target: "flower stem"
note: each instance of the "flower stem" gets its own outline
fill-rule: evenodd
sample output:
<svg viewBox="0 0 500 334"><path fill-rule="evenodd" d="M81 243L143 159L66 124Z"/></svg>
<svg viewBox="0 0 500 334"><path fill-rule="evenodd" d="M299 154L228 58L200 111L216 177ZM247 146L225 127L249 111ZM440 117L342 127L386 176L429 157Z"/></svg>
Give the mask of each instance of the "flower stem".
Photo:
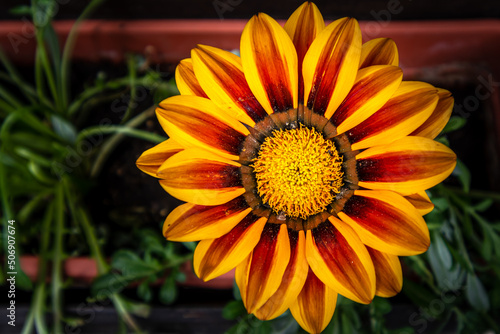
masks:
<svg viewBox="0 0 500 334"><path fill-rule="evenodd" d="M63 50L61 66L61 91L62 105L66 113L69 99L69 91L68 93L69 85L68 81L69 73L70 57L74 47L76 40L78 29L82 21L88 17L104 0L92 0L86 7L82 13L77 19L72 27L70 31Z"/></svg>
<svg viewBox="0 0 500 334"><path fill-rule="evenodd" d="M67 179L63 179L63 184L64 190L72 216L80 225L86 238L92 256L96 261L98 272L101 276L109 271L109 267L103 256L94 228L86 211L82 207L78 205L73 192ZM139 334L141 330L127 310L125 303L120 295L114 292L110 297L121 319L123 319L130 329Z"/></svg>
<svg viewBox="0 0 500 334"><path fill-rule="evenodd" d="M446 186L444 188L448 189L450 192L475 198L491 199L495 201L500 202L500 193L491 191L477 190L471 190L468 192L466 192L460 188L456 187Z"/></svg>
<svg viewBox="0 0 500 334"><path fill-rule="evenodd" d="M54 328L54 333L63 333L62 323L61 321L63 317L62 310L62 277L63 245L62 241L63 237L64 219L64 194L61 182L57 187L55 201L56 214L55 219L53 259L52 280L51 284L52 288L52 305Z"/></svg>
<svg viewBox="0 0 500 334"><path fill-rule="evenodd" d="M107 140L100 150L96 158L91 171L91 177L96 177L100 172L106 160L113 150L120 142L124 137L124 133L117 133ZM134 128L141 124L149 118L154 114L155 106L150 107L126 123L123 127Z"/></svg>

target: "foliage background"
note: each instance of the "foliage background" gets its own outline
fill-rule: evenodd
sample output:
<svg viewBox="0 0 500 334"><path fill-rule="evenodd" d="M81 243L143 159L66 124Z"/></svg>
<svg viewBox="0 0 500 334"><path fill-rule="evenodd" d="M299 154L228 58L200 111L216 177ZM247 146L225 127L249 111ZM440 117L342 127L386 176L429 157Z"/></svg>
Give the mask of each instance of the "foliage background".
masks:
<svg viewBox="0 0 500 334"><path fill-rule="evenodd" d="M86 10L82 2L42 0L24 3L8 0L0 5L13 10L0 10L0 19L33 19L37 28L35 35L38 45L33 67L17 67L0 52L0 141L0 188L2 203L2 252L6 257L11 250L7 241L9 219L16 219L16 254L38 254L41 268L34 283L18 267L17 286L26 317L22 331L28 333L88 331L111 310L112 324L106 327L114 331L153 332L202 332L208 329L205 317L199 315L192 325L168 317L169 330L162 329L163 312L179 315L176 310L193 315L192 310L218 316L219 330L226 329L231 333L294 333L302 332L289 313L269 322L262 322L246 314L237 291L206 291L181 287L186 278L181 265L191 258L194 244L164 242L160 232L162 219L177 203L132 166L143 150L165 139L152 116L155 102L177 93L172 78L172 66L159 66L149 63L147 55L128 55L126 64L114 65L71 64L71 51L76 33L63 45L59 45L51 24L52 19L119 18L248 18L257 11L263 11L283 20L302 2L252 2L240 0L194 2L191 7L180 1L115 2L91 1ZM483 132L488 106L483 105L466 120L457 110L439 140L453 148L462 160L448 182L429 191L436 209L426 216L432 239L430 250L423 255L404 258L405 278L403 293L392 299L376 298L370 306L358 305L340 297L332 323L326 328L325 333L431 333L451 332L472 333L499 332L500 304L500 254L499 185L487 181L495 178L486 167L494 159L484 154L489 143ZM463 10L449 11L449 3L434 4L429 12L430 1L399 2L401 12L387 16L389 1L362 1L349 5L315 2L328 19L346 15L378 20L489 17L500 16L500 6L491 0L478 3L463 1ZM97 260L99 275L90 288L82 288L62 274L66 258L91 255ZM429 81L453 92L457 105L463 105L479 84L470 80L463 84L421 72ZM7 282L5 262L0 273L1 283Z"/></svg>

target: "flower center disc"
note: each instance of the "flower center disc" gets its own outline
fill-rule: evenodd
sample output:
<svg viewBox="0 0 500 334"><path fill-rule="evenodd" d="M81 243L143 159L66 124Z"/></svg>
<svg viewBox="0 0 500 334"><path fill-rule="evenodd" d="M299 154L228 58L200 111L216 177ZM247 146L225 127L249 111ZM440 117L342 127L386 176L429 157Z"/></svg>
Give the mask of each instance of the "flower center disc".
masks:
<svg viewBox="0 0 500 334"><path fill-rule="evenodd" d="M329 204L333 201L343 184L342 159L338 154L336 147L330 140L325 140L323 136L314 129L301 126L297 129L285 130L275 130L272 137L267 137L261 147L253 166L257 182L257 190L264 203L268 204L274 211L280 214L284 213L290 217L306 219L310 216L324 211Z"/></svg>

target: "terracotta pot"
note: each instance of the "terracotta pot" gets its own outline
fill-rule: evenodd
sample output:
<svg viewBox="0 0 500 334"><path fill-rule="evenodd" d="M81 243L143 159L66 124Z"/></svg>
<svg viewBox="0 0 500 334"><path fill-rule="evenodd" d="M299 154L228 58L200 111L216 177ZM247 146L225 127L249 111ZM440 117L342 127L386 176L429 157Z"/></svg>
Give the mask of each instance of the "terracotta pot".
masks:
<svg viewBox="0 0 500 334"><path fill-rule="evenodd" d="M66 278L71 278L73 285L89 285L98 274L97 266L94 259L87 257L73 257L65 260L63 264L63 273ZM232 289L234 277L234 270L233 270L210 281L205 282L197 277L193 272L191 262L187 262L182 265L180 269L186 276L186 281L180 284L181 286L188 287L215 289ZM36 281L38 273L39 257L35 256L21 256L20 260L21 268L32 281Z"/></svg>

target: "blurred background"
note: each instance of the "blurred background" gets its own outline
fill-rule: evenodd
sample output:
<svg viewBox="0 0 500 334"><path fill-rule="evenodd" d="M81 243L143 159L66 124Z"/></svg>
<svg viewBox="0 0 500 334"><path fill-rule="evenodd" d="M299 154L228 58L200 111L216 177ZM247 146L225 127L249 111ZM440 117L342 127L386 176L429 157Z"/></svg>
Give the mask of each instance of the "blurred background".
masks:
<svg viewBox="0 0 500 334"><path fill-rule="evenodd" d="M180 203L163 191L155 179L139 171L134 163L143 151L166 139L154 115L154 105L178 92L173 78L176 65L198 43L234 50L239 48L239 37L247 19L259 11L284 21L303 1L208 0L204 1L117 0L97 1L51 0L26 1L4 0L0 3L0 192L2 204L2 255L0 305L6 314L0 324L0 333L226 333L303 333L289 313L267 323L246 314L231 273L205 284L193 275L190 262L195 244L166 242L160 233L164 218ZM370 306L358 305L340 297L334 318L324 333L500 333L500 130L500 1L369 0L345 2L315 1L327 22L348 15L360 20L364 38L392 37L398 45L405 80L422 80L451 91L456 101L452 118L438 140L452 147L460 161L454 173L445 183L429 191L436 209L425 217L431 232L432 245L427 253L402 259L405 279L402 293L390 299L376 298ZM15 327L9 324L9 304L15 299ZM11 284L9 272L16 272L15 285Z"/></svg>

